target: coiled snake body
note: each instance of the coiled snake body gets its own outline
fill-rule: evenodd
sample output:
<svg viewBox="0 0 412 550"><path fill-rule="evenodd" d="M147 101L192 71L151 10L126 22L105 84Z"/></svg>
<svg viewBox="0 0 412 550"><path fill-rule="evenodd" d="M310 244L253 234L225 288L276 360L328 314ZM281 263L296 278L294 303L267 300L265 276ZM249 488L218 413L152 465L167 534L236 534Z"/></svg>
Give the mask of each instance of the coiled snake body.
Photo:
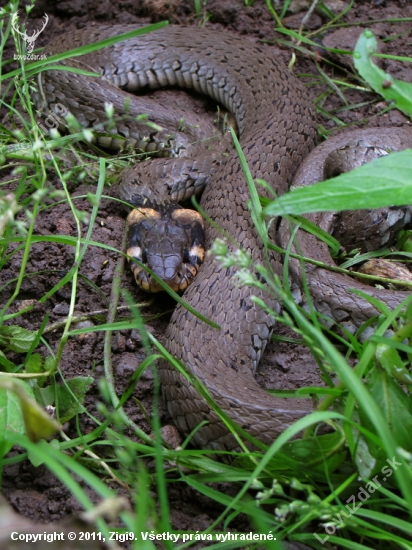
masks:
<svg viewBox="0 0 412 550"><path fill-rule="evenodd" d="M170 85L193 89L213 97L236 116L241 144L253 176L268 181L279 195L286 191L296 169L314 146L316 135L316 121L314 108L303 86L273 55L269 49L255 45L242 38L202 29L167 27L159 31L123 42L81 58L82 66L98 68L106 78L126 90L135 91L148 85L152 88ZM234 268L221 268L213 257L207 257L197 278L184 294L184 299L201 313L219 325L221 329L211 328L180 306L176 307L166 334L166 345L171 354L187 366L191 373L202 381L219 407L245 430L265 443L270 443L290 424L311 410L311 405L303 400L274 398L256 384L253 374L274 327L274 319L249 299L252 295L264 299L269 307L278 312L280 307L276 299L255 289L238 287L233 280ZM200 202L207 214L258 262L264 261L263 247L253 226L247 204L249 195L237 155L233 150L213 174ZM203 421L207 423L193 435L197 446L218 449L231 449L238 446L229 431L189 382L167 362L162 361L160 367L162 387L170 413L181 432L187 434ZM49 71L40 102L50 110L58 100L90 126L103 119L101 95L119 110L124 102L124 94L106 82L83 77L73 85L71 73ZM328 300L327 296L351 317L353 308L362 313L365 303L356 297L356 304L346 288L358 285L349 278L336 298L336 275L316 270L311 273L315 286L320 284L323 303ZM116 26L75 32L48 48L52 53L132 30L132 26ZM206 246L210 246L220 233L206 221ZM281 274L280 258L273 253L270 259L275 272ZM398 303L404 294L393 293L392 303ZM123 184L126 198L130 188L130 179ZM127 136L130 128L117 128ZM234 251L238 245L229 244L230 251Z"/></svg>

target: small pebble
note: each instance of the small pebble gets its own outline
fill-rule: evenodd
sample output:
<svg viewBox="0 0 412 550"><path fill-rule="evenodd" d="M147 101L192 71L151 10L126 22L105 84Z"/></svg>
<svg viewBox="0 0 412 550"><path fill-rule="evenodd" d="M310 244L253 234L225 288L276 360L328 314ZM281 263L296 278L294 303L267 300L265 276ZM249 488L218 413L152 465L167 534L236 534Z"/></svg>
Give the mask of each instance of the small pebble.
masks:
<svg viewBox="0 0 412 550"><path fill-rule="evenodd" d="M66 303L59 303L54 306L53 310L52 310L54 314L65 316L63 315L68 315L69 311L69 305Z"/></svg>

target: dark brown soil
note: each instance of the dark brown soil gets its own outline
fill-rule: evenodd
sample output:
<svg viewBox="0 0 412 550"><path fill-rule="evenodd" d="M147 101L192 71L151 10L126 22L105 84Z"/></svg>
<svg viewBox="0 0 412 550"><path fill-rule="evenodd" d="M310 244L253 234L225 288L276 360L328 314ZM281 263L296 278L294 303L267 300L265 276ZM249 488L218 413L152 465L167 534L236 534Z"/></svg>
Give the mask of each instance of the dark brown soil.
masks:
<svg viewBox="0 0 412 550"><path fill-rule="evenodd" d="M168 18L171 23L193 25L194 33L198 24L191 1L144 0L115 2L107 0L39 0L31 18L34 28L45 12L50 18L47 28L39 37L35 47L43 46L54 36L87 25L91 22L135 23L140 25ZM15 510L27 518L40 523L57 522L82 509L77 501L55 477L42 466L35 468L28 461L4 468L2 492ZM383 39L383 52L412 57L412 23L389 22L390 19L412 16L411 3L389 0L385 2L357 1L344 20L346 24L372 28L377 36ZM258 381L267 387L294 388L320 383L317 367L306 347L272 342L259 368ZM256 0L252 7L245 7L240 0L209 0L206 4L207 26L246 35L249 41L275 41L281 37L274 32L275 24L263 0ZM48 243L32 246L26 277L12 311L22 308L30 300L38 300L57 283L73 265L73 248ZM76 306L76 314L108 309L114 271L118 257L116 253L90 247L81 266ZM204 531L221 511L217 505L183 484L170 484L169 494L173 529ZM86 336L70 338L65 349L60 367L65 378L91 374L96 380L103 375L103 338L101 333L91 333ZM345 94L349 104L369 103L361 109L341 109L345 106L337 95L330 95L322 106L323 110L335 112L346 123L363 123L368 119L372 125L401 125L408 121L395 109L378 118L383 105L372 95L352 89ZM122 331L113 335L113 358L118 396L122 393L131 375L144 357L139 334L135 331ZM125 213L115 202L104 199L91 238L119 249L124 228ZM70 286L66 285L43 304L37 304L34 310L19 319L23 327L36 330L47 312L50 323L65 319L70 301ZM40 212L35 231L39 235L57 234L77 235L67 203ZM3 304L14 288L13 280L19 272L21 256L16 254L1 274L0 286L10 281L0 296ZM147 372L137 387L135 395L150 413L152 398L152 376ZM395 77L408 81L412 80L411 64L383 60L382 66ZM307 83L314 80L308 74L318 75L314 62L308 57L298 56L295 72ZM146 432L150 433L149 425L135 401L131 400L126 407L127 414ZM173 303L167 296L156 296L153 306L142 311L151 315L173 309ZM130 292L138 303L146 301L148 297L135 287L127 269L122 286ZM149 322L150 330L161 340L169 318L168 313L159 319ZM96 414L96 404L101 398L95 382L86 399L86 406L92 414ZM277 45L268 45L268 55L274 55L288 63L292 50ZM50 348L56 351L62 330L55 330L46 336ZM80 418L80 431L86 434L96 427L84 413ZM73 196L94 192L89 183L73 187ZM323 82L309 88L314 100L327 88ZM344 69L332 68L323 63L322 67L332 77L341 77ZM90 211L90 203L83 198L75 202L78 209ZM320 117L319 123L331 130L336 124L330 119ZM171 421L162 407L160 413L163 425ZM68 428L67 433L75 438L77 432L73 421ZM321 25L322 19L316 14L310 25ZM239 519L237 528L248 529ZM338 34L336 46L343 47Z"/></svg>

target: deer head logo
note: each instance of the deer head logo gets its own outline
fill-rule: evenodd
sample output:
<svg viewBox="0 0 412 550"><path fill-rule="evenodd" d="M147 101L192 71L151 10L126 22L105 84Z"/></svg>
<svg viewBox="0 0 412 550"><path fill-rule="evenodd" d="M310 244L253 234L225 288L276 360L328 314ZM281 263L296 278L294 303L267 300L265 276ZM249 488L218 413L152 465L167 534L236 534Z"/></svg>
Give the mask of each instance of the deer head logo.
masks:
<svg viewBox="0 0 412 550"><path fill-rule="evenodd" d="M44 23L41 29L37 31L37 30L33 31L32 36L27 35L26 31L22 32L20 31L17 25L18 21L18 12L15 12L12 17L11 25L14 30L23 37L24 40L26 41L27 53L32 53L33 51L35 42L39 35L43 31L47 24L49 19L47 14L44 15Z"/></svg>

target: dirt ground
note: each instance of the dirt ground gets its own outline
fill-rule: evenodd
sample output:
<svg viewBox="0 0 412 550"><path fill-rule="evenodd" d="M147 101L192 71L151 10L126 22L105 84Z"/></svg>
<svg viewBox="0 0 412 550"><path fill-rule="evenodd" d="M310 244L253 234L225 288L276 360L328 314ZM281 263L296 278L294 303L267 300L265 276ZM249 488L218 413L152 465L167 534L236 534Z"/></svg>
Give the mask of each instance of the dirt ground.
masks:
<svg viewBox="0 0 412 550"><path fill-rule="evenodd" d="M175 0L120 0L116 2L105 0L39 0L30 20L34 29L45 12L50 16L48 26L38 39L36 47L42 46L55 36L73 29L86 27L92 21L99 23L135 23L139 25L166 19L175 24L198 25L192 2ZM28 462L6 467L3 475L2 492L17 512L37 523L57 522L80 510L80 506L64 486L43 467L35 468ZM383 42L383 52L412 57L412 23L388 22L391 18L412 17L412 8L409 1L360 1L356 2L343 21L354 28L370 27ZM237 33L254 42L261 40L272 42L279 38L274 31L275 24L263 0L257 0L248 8L239 0L208 0L206 4L208 19L206 26ZM316 366L306 348L282 343L271 343L259 368L258 381L266 387L293 388L320 383ZM46 243L33 246L27 270L34 276L25 277L14 311L23 306L26 300L37 300L56 284L73 264L73 248ZM98 248L90 248L81 266L76 313L107 309L118 255ZM220 512L218 506L188 487L170 483L169 492L173 529L204 531ZM92 373L96 380L103 375L103 336L99 333L91 333L86 336L69 339L60 367L66 378ZM137 331L122 331L113 335L113 357L118 395L123 391L132 373L144 357ZM343 109L338 113L343 122L363 124L367 118L371 125L402 125L408 121L402 114L394 110L378 118L377 114L382 108L382 102L372 102L361 108L344 110L342 101L337 95L329 96L322 108L327 111ZM125 221L125 211L116 203L105 198L102 203L92 237L96 241L104 242L113 247L120 247ZM61 321L69 311L70 289L68 284L43 304L36 304L35 309L20 320L27 329L37 330L46 313L50 314L49 323ZM35 232L40 235L52 234L75 235L76 230L66 203L44 211L38 217ZM384 60L381 65L396 78L412 82L412 67L405 63ZM152 377L148 372L139 384L135 396L151 411ZM299 54L295 71L307 84L311 79L307 74L317 74L314 61ZM1 273L0 287L16 278L22 257L16 255ZM128 414L147 434L151 431L140 408L131 399L126 408ZM173 309L173 303L167 296L157 296L152 306L142 312L151 315ZM131 273L127 269L122 285L141 303L148 297L133 284ZM169 312L162 317L149 323L150 330L161 340L168 322ZM353 90L347 92L346 97L351 104L361 104L375 97L364 92ZM278 45L267 45L268 53L289 62L291 51ZM101 398L95 383L86 397L86 407L95 415L95 402ZM62 332L57 330L46 335L49 346L56 351ZM86 415L80 416L80 429L84 434L95 427ZM338 47L344 47L348 32L333 37L332 30L328 37ZM309 87L314 100L326 89L324 82ZM93 191L88 183L72 188L74 196ZM322 65L330 76L339 77L346 70ZM309 21L311 29L323 25L322 17L316 14ZM3 304L14 288L11 282L3 291L0 300ZM329 130L336 124L330 119L320 117L319 122ZM90 210L90 204L83 200L75 203L80 210ZM286 22L293 27L301 16L291 15ZM171 422L163 408L160 412L163 425ZM69 435L76 436L74 421L68 428ZM202 104L196 99L195 108L202 109ZM87 280L95 284L93 289Z"/></svg>

